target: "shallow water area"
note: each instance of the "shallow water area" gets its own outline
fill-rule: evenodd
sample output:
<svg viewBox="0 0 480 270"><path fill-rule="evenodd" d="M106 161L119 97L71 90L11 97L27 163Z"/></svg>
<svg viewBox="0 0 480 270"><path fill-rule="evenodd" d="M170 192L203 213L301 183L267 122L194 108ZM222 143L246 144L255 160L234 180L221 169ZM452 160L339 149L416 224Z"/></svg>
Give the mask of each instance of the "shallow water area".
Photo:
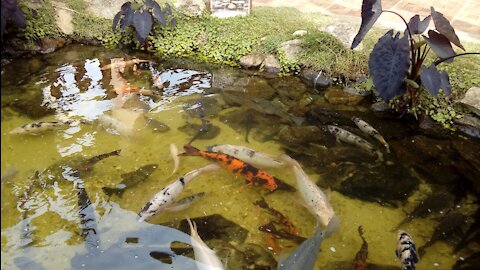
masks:
<svg viewBox="0 0 480 270"><path fill-rule="evenodd" d="M209 224L213 235L204 241L218 253L228 269L275 269L281 253L288 255L299 243L286 239L272 239L258 228L275 218L253 203L262 198L291 221L303 237L308 238L314 234L316 220L305 208L298 192L275 191L271 193L265 188L246 184L244 179L223 169L202 174L188 184L178 199L201 192L206 194L179 212L162 212L147 222L137 222L139 212L154 194L186 173L212 163L198 156L181 156L179 170L172 176L174 164L170 154L170 145L175 144L181 152L188 142L200 149L216 144L240 145L275 156L287 154L298 160L313 181L325 191L341 224L341 228L323 242L314 269L349 269L363 242L357 231L361 224L368 247L368 263L382 266L374 269L401 269L395 254L398 230L393 230L429 193L448 192L456 198L451 207L400 226L411 235L419 247L427 242L442 218L452 211L466 215L463 232L475 221L473 215L477 209L478 181L473 180L480 175L474 161L480 142L455 134L436 139L391 116L371 112L367 105L335 105L298 78L264 78L237 69L178 60L164 60L144 54L79 45L70 45L57 52L31 59L16 59L2 67L1 158L2 181L1 186L2 269L196 269L192 253L177 254L172 247L174 242L190 243L189 230L174 228L181 220L219 215L234 224L232 231L242 228L248 232L243 239L240 233L225 237L224 228L217 224ZM454 254L453 247L465 233L460 232L445 241L439 241L427 248L416 269L451 269L458 259L479 251L479 245L473 241ZM121 75L126 82L149 94L118 96L114 89L115 77L111 69L101 69L118 57L150 60L134 67L127 65ZM354 146L338 142L326 130L326 125L339 125L370 141L383 155L383 162ZM120 194L107 195L102 188L115 186L124 180L126 174L148 164L158 164L149 177L129 186ZM381 144L361 133L350 119L353 115L362 117L383 134L393 153L387 153ZM70 121L65 125L37 135L8 133L25 124L40 121ZM68 171L90 158L117 150L121 152L99 161L78 174L72 174ZM266 168L267 172L296 187L295 175L287 168ZM248 260L243 245L259 246L261 259ZM160 74L163 90L153 87L155 74ZM171 259L158 260L158 253Z"/></svg>

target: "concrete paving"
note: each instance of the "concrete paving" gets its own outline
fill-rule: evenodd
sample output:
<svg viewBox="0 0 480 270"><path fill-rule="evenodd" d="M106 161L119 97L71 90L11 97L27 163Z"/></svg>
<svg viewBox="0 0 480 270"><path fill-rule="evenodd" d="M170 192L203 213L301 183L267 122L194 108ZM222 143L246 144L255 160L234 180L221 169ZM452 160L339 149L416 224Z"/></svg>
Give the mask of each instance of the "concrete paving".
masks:
<svg viewBox="0 0 480 270"><path fill-rule="evenodd" d="M394 11L404 16L407 21L415 14L419 14L422 19L430 14L430 7L433 6L437 12L441 12L450 21L461 41L480 43L480 0L382 0L382 8ZM344 19L360 25L361 17L360 19L362 0L253 0L253 9L255 6L288 7L293 7L303 12L316 12ZM396 15L389 13L383 13L377 22L376 26L401 30L405 28L403 21ZM431 25L433 28L433 21Z"/></svg>

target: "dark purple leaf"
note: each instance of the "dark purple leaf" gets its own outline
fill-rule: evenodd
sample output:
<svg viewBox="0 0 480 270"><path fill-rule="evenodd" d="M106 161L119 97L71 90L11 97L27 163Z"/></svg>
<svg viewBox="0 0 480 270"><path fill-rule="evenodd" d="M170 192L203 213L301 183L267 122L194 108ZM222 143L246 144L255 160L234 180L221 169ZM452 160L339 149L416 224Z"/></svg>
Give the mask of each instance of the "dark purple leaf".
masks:
<svg viewBox="0 0 480 270"><path fill-rule="evenodd" d="M152 9L154 6L156 2L152 0L145 0L145 5L147 8L148 9Z"/></svg>
<svg viewBox="0 0 480 270"><path fill-rule="evenodd" d="M433 19L435 26L436 30L443 35L448 38L448 40L460 48L464 50L465 50L463 46L462 46L458 37L455 32L454 28L451 25L448 19L445 18L442 13L435 11L433 7L431 7L431 15Z"/></svg>
<svg viewBox="0 0 480 270"><path fill-rule="evenodd" d="M160 10L161 11L156 11L155 7L154 10L153 15L155 19L158 23L160 23L164 28L166 25L165 13Z"/></svg>
<svg viewBox="0 0 480 270"><path fill-rule="evenodd" d="M441 87L441 76L439 72L434 64L431 64L429 68L424 65L422 65L421 70L421 74L420 76L422 83L430 94L436 96Z"/></svg>
<svg viewBox="0 0 480 270"><path fill-rule="evenodd" d="M457 55L454 51L448 38L447 38L443 35L433 30L429 30L428 33L429 37L422 35L432 49L439 58L443 59ZM453 59L449 59L444 62L450 63L454 60Z"/></svg>
<svg viewBox="0 0 480 270"><path fill-rule="evenodd" d="M165 13L168 15L172 15L172 10L170 5L168 4L170 3L166 3L165 9Z"/></svg>
<svg viewBox="0 0 480 270"><path fill-rule="evenodd" d="M25 28L26 26L26 22L25 17L23 11L19 8L17 7L11 15L10 19L19 27L21 28Z"/></svg>
<svg viewBox="0 0 480 270"><path fill-rule="evenodd" d="M124 14L125 14L131 10L131 2L124 2L126 3L122 4L121 8L121 12L122 10Z"/></svg>
<svg viewBox="0 0 480 270"><path fill-rule="evenodd" d="M1 20L1 37L3 40L3 35L5 31L6 27L6 24L7 20L5 15L4 17L4 13L2 9Z"/></svg>
<svg viewBox="0 0 480 270"><path fill-rule="evenodd" d="M154 2L152 9L152 13L155 17L155 14L157 14L161 12L162 12L162 10L160 6L157 2Z"/></svg>
<svg viewBox="0 0 480 270"><path fill-rule="evenodd" d="M133 16L133 25L137 34L137 35L142 43L144 43L150 32L152 28L152 24L153 24L151 15L147 12L135 12Z"/></svg>
<svg viewBox="0 0 480 270"><path fill-rule="evenodd" d="M177 22L175 18L172 18L170 22L170 23L172 26L176 26Z"/></svg>
<svg viewBox="0 0 480 270"><path fill-rule="evenodd" d="M404 80L407 75L410 65L408 36L404 35L401 39L398 32L393 38L393 30L389 30L383 37L381 37L371 52L369 60L369 69L373 79L374 84L380 96L385 100L389 100L396 96L403 94L406 90L406 86Z"/></svg>
<svg viewBox="0 0 480 270"><path fill-rule="evenodd" d="M123 11L120 11L114 16L112 26L112 31L115 31L117 26L118 22L123 14Z"/></svg>
<svg viewBox="0 0 480 270"><path fill-rule="evenodd" d="M123 31L126 27L133 25L133 16L135 12L135 11L130 10L128 13L126 13L124 17L120 21L120 26Z"/></svg>
<svg viewBox="0 0 480 270"><path fill-rule="evenodd" d="M440 74L441 78L441 89L443 89L446 95L449 96L451 93L451 86L449 80L448 73L446 71L442 71Z"/></svg>
<svg viewBox="0 0 480 270"><path fill-rule="evenodd" d="M424 32L428 27L431 19L431 17L430 15L425 18L424 20L420 21L420 19L419 15L414 15L410 20L408 24L408 26L412 34L420 34Z"/></svg>
<svg viewBox="0 0 480 270"><path fill-rule="evenodd" d="M362 19L361 25L359 31L355 37L352 44L351 49L353 49L358 46L368 32L374 24L382 12L381 1L379 0L363 0L362 7L361 15Z"/></svg>

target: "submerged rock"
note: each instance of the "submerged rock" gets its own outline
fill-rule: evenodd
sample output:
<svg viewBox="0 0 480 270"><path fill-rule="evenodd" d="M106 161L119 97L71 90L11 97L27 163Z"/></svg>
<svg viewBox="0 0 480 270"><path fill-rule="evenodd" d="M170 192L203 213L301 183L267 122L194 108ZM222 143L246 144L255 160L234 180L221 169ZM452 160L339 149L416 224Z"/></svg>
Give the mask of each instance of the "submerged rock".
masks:
<svg viewBox="0 0 480 270"><path fill-rule="evenodd" d="M327 88L332 82L329 78L324 75L322 71L319 71L311 69L305 68L307 69L303 69L300 75L302 79L308 83L308 84L313 86L313 89L320 90Z"/></svg>
<svg viewBox="0 0 480 270"><path fill-rule="evenodd" d="M190 123L188 123L178 128L178 130L185 133L190 136L196 136L195 140L196 139L212 139L216 137L220 134L221 129L217 126L212 125L210 124L206 130L202 124Z"/></svg>
<svg viewBox="0 0 480 270"><path fill-rule="evenodd" d="M240 58L239 62L242 67L248 69L255 69L259 68L262 63L265 59L265 55L261 54L249 54Z"/></svg>
<svg viewBox="0 0 480 270"><path fill-rule="evenodd" d="M365 95L364 95L350 91L346 91L341 89L337 89L331 88L326 91L324 95L328 102L335 105L357 105L361 103L365 98Z"/></svg>
<svg viewBox="0 0 480 270"><path fill-rule="evenodd" d="M233 244L240 244L244 242L248 235L248 231L242 227L218 214L190 219L195 222L197 226L197 230L203 241L207 242L213 239L220 240ZM189 233L190 229L187 219L184 219L180 221L174 221L167 224L162 224L170 227L178 229L181 231Z"/></svg>
<svg viewBox="0 0 480 270"><path fill-rule="evenodd" d="M406 200L414 190L418 188L419 179L413 177L408 169L398 165L388 166L381 164L374 167L362 164L356 164L350 167L353 171L348 170L344 172L347 175L339 175L331 174L327 177L332 181L337 183L331 188L347 196L367 201L376 202L393 206L398 206L398 201L402 202ZM382 166L381 170L378 166Z"/></svg>

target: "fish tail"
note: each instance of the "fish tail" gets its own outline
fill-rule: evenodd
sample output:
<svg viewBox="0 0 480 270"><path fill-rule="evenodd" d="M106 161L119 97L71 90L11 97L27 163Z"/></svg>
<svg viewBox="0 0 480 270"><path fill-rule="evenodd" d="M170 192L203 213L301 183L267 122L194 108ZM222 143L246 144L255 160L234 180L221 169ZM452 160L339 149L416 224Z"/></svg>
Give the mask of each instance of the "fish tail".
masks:
<svg viewBox="0 0 480 270"><path fill-rule="evenodd" d="M324 233L325 237L329 237L332 234L339 229L340 225L340 221L337 216L333 216L331 220L330 220Z"/></svg>
<svg viewBox="0 0 480 270"><path fill-rule="evenodd" d="M386 149L386 151L387 153L391 153L390 148L388 143L385 143L384 145Z"/></svg>
<svg viewBox="0 0 480 270"><path fill-rule="evenodd" d="M184 147L185 152L178 154L178 156L200 156L200 150L189 144L185 144Z"/></svg>

